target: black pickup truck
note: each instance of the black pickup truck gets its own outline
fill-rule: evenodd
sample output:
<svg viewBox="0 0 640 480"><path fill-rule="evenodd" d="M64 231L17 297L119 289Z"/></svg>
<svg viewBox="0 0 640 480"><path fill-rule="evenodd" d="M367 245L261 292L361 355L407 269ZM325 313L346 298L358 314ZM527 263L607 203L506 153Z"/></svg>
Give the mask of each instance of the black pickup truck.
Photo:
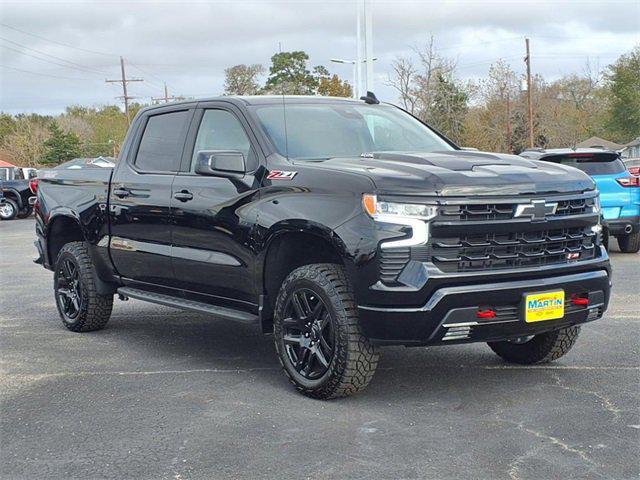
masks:
<svg viewBox="0 0 640 480"><path fill-rule="evenodd" d="M15 218L25 218L31 215L33 211L32 205L36 198L33 184L36 173L35 169L24 169L16 167L4 167L0 169L0 220L11 220ZM30 176L25 179L25 171Z"/></svg>
<svg viewBox="0 0 640 480"><path fill-rule="evenodd" d="M506 361L529 364L556 360L575 343L581 324L603 317L610 295L610 265L600 237L600 207L593 180L575 168L513 156L464 150L399 108L378 102L371 93L361 101L318 97L225 97L155 106L142 110L133 121L115 168L42 171L36 206L38 261L53 272L56 304L64 325L75 333L100 329L109 321L114 295L212 314L216 318L255 323L273 336L279 359L287 376L302 394L324 399L348 395L364 389L375 373L380 345L422 346L485 342Z"/></svg>

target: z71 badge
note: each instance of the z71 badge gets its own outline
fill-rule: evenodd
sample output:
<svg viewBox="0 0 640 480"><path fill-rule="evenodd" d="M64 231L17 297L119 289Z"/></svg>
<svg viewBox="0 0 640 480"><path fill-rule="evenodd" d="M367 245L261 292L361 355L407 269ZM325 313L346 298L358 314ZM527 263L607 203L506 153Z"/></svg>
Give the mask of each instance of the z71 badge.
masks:
<svg viewBox="0 0 640 480"><path fill-rule="evenodd" d="M273 170L268 174L267 179L274 180L292 180L297 173L296 171L285 171Z"/></svg>

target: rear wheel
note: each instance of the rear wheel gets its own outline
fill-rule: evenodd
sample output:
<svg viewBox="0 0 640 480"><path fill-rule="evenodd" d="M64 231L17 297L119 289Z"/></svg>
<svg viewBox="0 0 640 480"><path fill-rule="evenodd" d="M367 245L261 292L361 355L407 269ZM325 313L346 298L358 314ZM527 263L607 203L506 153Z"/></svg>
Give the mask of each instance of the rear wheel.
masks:
<svg viewBox="0 0 640 480"><path fill-rule="evenodd" d="M17 203L13 200L6 198L0 202L0 219L5 220L11 220L15 218L18 212L18 208Z"/></svg>
<svg viewBox="0 0 640 480"><path fill-rule="evenodd" d="M17 214L17 216L19 219L23 219L28 217L32 214L33 210L34 209L30 206L27 206Z"/></svg>
<svg viewBox="0 0 640 480"><path fill-rule="evenodd" d="M633 233L624 235L619 235L616 237L621 251L625 253L637 253L640 249L640 232Z"/></svg>
<svg viewBox="0 0 640 480"><path fill-rule="evenodd" d="M65 327L74 332L87 332L104 328L110 317L113 303L113 295L101 295L97 293L92 263L85 244L81 242L73 242L67 244L60 250L55 267L54 276L54 291L57 307L62 321Z"/></svg>
<svg viewBox="0 0 640 480"><path fill-rule="evenodd" d="M498 355L505 360L509 362L521 364L534 364L551 362L563 356L572 348L576 341L580 330L580 326L574 326L563 329L528 337L521 337L510 341L488 342L489 347Z"/></svg>
<svg viewBox="0 0 640 480"><path fill-rule="evenodd" d="M363 390L373 377L378 361L378 354L361 331L352 290L342 267L334 264L314 264L300 267L292 272L286 279L281 288L276 301L274 321L274 340L279 359L286 374L297 389L302 393L313 398L328 399L347 396Z"/></svg>

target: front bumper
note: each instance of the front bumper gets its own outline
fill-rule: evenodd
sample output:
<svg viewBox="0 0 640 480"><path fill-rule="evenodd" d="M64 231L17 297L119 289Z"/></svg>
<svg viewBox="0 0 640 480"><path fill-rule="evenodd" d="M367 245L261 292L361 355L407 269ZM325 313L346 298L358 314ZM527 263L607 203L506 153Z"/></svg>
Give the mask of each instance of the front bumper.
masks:
<svg viewBox="0 0 640 480"><path fill-rule="evenodd" d="M478 284L447 286L437 289L423 306L416 308L400 308L359 305L359 311L361 324L365 334L373 343L392 345L428 345L496 341L538 334L594 320L602 316L608 305L611 284L609 270L603 269L552 277ZM564 318L532 323L525 323L522 308L524 295L555 289L564 289L567 301ZM476 310L488 307L495 309L499 314L493 319L476 318ZM573 294L589 297L589 306L573 306L569 300Z"/></svg>
<svg viewBox="0 0 640 480"><path fill-rule="evenodd" d="M621 235L635 233L640 232L640 216L630 216L628 217L621 217L614 219L606 220L603 225L608 231L609 235Z"/></svg>

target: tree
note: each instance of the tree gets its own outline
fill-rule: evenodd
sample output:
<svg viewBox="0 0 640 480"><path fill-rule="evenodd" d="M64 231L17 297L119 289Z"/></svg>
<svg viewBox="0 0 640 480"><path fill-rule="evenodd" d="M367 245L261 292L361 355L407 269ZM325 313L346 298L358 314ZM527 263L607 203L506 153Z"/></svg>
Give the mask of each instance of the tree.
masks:
<svg viewBox="0 0 640 480"><path fill-rule="evenodd" d="M292 52L282 52L274 54L271 58L272 64L269 71L269 75L265 87L265 91L269 93L279 94L302 95L309 95L314 94L318 86L317 71L319 67L316 67L316 77L307 68L308 55L303 51L294 51Z"/></svg>
<svg viewBox="0 0 640 480"><path fill-rule="evenodd" d="M318 95L340 97L351 97L353 93L351 85L346 81L341 80L335 73L330 78L324 77L320 78L318 88Z"/></svg>
<svg viewBox="0 0 640 480"><path fill-rule="evenodd" d="M607 77L610 83L609 97L611 104L610 116L607 125L614 139L618 141L628 141L638 135L640 131L640 45L638 45L629 53L621 56L609 69Z"/></svg>
<svg viewBox="0 0 640 480"><path fill-rule="evenodd" d="M415 90L415 78L418 72L410 59L403 57L397 57L392 63L393 75L388 76L386 84L397 90L403 108L413 115L415 111L418 99Z"/></svg>
<svg viewBox="0 0 640 480"><path fill-rule="evenodd" d="M264 66L257 64L249 65L241 64L225 69L225 74L224 95L257 95L260 89L258 79L264 72Z"/></svg>
<svg viewBox="0 0 640 480"><path fill-rule="evenodd" d="M44 150L44 144L49 135L47 128L42 123L42 117L20 115L15 118L13 131L7 134L2 140L1 148L3 152L12 163L19 166L30 167L39 167Z"/></svg>
<svg viewBox="0 0 640 480"><path fill-rule="evenodd" d="M466 145L490 151L514 153L514 145L518 142L516 134L517 126L515 120L521 118L516 113L524 99L517 89L518 79L514 71L503 61L501 60L490 66L488 77L479 81L475 86L474 91L477 97L476 105L470 110L465 120L463 142Z"/></svg>
<svg viewBox="0 0 640 480"><path fill-rule="evenodd" d="M398 91L403 107L411 113L426 122L431 124L453 139L460 140L462 136L463 128L469 97L468 86L458 81L455 76L455 63L451 60L441 56L436 52L433 36L423 48L413 48L419 60L416 65L413 60L403 57L398 57L392 65L394 73L388 80L388 84Z"/></svg>
<svg viewBox="0 0 640 480"><path fill-rule="evenodd" d="M44 142L44 153L42 163L49 165L56 165L80 156L81 154L81 145L80 138L74 133L65 133L54 120L49 126L49 131L50 135L49 139Z"/></svg>
<svg viewBox="0 0 640 480"><path fill-rule="evenodd" d="M430 107L430 120L433 126L444 133L455 142L459 142L462 138L465 117L468 109L468 96L461 86L457 84L451 76L447 78L442 73L438 73L434 79L434 92L431 106Z"/></svg>

